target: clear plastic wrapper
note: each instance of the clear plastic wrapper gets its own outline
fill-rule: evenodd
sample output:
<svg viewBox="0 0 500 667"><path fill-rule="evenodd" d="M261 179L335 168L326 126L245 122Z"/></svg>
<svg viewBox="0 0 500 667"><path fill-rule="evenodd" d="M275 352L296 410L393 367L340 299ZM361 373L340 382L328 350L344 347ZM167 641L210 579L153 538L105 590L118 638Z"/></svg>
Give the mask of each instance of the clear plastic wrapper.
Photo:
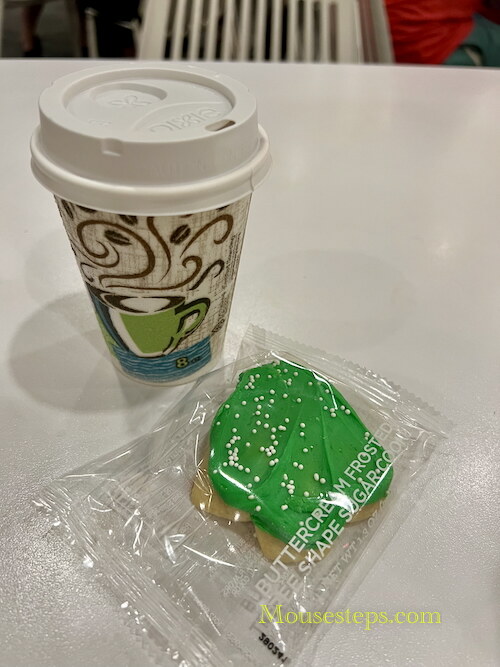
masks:
<svg viewBox="0 0 500 667"><path fill-rule="evenodd" d="M294 663L317 627L310 614L343 605L404 520L438 465L438 447L451 425L429 406L394 384L361 367L253 327L244 338L237 361L202 377L183 400L168 411L150 434L52 483L37 501L55 525L63 526L88 565L92 565L110 584L151 655L159 665L168 657L187 665L277 665Z"/></svg>

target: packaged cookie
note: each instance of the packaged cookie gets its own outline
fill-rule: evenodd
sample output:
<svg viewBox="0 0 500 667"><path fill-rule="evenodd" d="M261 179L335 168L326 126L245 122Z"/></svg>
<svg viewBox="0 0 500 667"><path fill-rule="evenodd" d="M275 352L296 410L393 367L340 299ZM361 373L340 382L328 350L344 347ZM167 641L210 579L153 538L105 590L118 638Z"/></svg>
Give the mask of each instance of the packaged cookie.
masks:
<svg viewBox="0 0 500 667"><path fill-rule="evenodd" d="M286 550L285 559L288 564L307 558L310 549L323 554L347 523L366 519L377 510L388 493L393 475L391 457L372 435L343 395L323 375L282 359L248 369L240 374L235 389L217 411L211 425L206 451L199 464L191 495L194 506L213 515L233 521L252 522L258 543L264 555L272 561L282 553L295 535L299 547ZM329 518L327 531L322 521L315 522L315 513L318 519ZM310 523L318 526L311 531Z"/></svg>
<svg viewBox="0 0 500 667"><path fill-rule="evenodd" d="M252 327L244 338L237 361L202 377L188 395L164 416L151 433L123 449L51 484L37 502L55 523L64 527L74 543L115 591L121 605L158 663L169 657L187 665L278 665L295 662L319 625L310 620L345 602L403 521L436 467L436 447L445 437L450 425L425 403L367 369Z"/></svg>

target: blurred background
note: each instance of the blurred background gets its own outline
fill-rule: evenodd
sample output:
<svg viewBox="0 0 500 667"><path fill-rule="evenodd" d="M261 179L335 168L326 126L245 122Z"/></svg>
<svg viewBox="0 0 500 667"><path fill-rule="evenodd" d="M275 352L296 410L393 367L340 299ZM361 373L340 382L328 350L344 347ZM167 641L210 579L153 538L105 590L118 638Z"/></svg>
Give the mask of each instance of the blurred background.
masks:
<svg viewBox="0 0 500 667"><path fill-rule="evenodd" d="M43 36L44 55L48 57L70 57L74 56L70 30L63 2L48 2L40 18L38 29L39 34ZM3 47L2 56L8 58L16 58L24 56L21 41L21 7L14 7L4 10L3 33Z"/></svg>
<svg viewBox="0 0 500 667"><path fill-rule="evenodd" d="M500 67L500 0L0 0L0 34L2 38L1 52L3 57L84 57L210 60L298 61L433 64Z"/></svg>

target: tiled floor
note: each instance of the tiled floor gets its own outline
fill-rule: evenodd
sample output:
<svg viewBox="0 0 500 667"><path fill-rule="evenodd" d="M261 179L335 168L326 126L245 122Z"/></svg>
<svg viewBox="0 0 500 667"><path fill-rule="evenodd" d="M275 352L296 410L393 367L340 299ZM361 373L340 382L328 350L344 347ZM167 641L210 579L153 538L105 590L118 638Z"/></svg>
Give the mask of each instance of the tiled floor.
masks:
<svg viewBox="0 0 500 667"><path fill-rule="evenodd" d="M45 4L40 20L38 33L42 42L43 55L49 57L59 57L64 58L73 56L72 41L64 2L60 0L54 0ZM22 50L19 37L20 25L20 10L16 8L7 8L4 12L3 41L2 56L6 58L13 58L22 57Z"/></svg>

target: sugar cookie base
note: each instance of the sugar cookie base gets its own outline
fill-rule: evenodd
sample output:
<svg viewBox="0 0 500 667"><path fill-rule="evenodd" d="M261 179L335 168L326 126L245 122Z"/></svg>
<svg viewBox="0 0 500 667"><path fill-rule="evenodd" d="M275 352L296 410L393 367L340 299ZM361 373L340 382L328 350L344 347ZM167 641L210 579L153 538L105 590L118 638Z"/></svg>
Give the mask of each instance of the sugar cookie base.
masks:
<svg viewBox="0 0 500 667"><path fill-rule="evenodd" d="M206 454L199 463L191 492L191 500L194 506L201 510L220 518L238 522L251 522L250 514L227 504L213 487L210 480L207 468L208 457ZM288 544L255 526L255 535L263 554L268 560L273 561L280 555ZM354 515L349 523L356 523L367 519L379 508L381 500L364 506ZM281 556L280 561L286 564L296 564L305 559L310 551L304 551L293 556L286 553ZM322 556L328 555L329 548ZM293 548L288 551L293 552Z"/></svg>

